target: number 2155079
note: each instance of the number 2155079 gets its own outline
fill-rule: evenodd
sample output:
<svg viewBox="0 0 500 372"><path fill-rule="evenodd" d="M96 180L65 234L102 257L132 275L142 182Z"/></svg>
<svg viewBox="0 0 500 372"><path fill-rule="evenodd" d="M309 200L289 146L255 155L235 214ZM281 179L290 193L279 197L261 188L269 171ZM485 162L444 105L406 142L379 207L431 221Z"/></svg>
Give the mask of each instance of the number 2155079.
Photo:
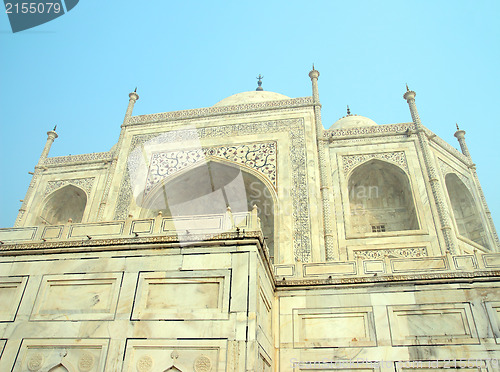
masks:
<svg viewBox="0 0 500 372"><path fill-rule="evenodd" d="M29 13L34 14L51 13L51 12L55 13L59 13L62 11L60 3L37 3L5 3L6 9L6 13L26 14Z"/></svg>

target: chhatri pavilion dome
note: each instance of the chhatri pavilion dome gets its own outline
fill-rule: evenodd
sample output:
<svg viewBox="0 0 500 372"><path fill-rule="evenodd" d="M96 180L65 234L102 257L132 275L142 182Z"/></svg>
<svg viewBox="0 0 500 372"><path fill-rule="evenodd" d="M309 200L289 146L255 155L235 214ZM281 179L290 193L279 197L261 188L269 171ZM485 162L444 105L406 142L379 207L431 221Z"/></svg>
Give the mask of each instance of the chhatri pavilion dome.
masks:
<svg viewBox="0 0 500 372"><path fill-rule="evenodd" d="M349 107L347 107L347 115L343 117L338 120L332 125L330 129L341 129L359 127L376 126L377 124L372 120L366 117L358 115L354 115L350 113Z"/></svg>

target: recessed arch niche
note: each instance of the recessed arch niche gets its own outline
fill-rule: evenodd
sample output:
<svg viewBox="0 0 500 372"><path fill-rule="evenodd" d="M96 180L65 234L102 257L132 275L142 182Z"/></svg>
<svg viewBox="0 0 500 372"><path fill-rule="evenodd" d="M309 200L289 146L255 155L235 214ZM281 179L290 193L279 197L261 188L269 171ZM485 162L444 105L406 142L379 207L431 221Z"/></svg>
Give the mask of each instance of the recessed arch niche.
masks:
<svg viewBox="0 0 500 372"><path fill-rule="evenodd" d="M182 372L181 370L174 366L173 366L169 368L164 371L165 372Z"/></svg>
<svg viewBox="0 0 500 372"><path fill-rule="evenodd" d="M397 166L377 159L373 159L356 167L349 176L348 187L350 214L350 231L354 233L363 233L417 230L419 226L410 184L407 174Z"/></svg>
<svg viewBox="0 0 500 372"><path fill-rule="evenodd" d="M229 205L233 213L252 211L253 205L257 205L262 228L271 256L274 256L275 228L275 191L252 170L230 163L217 160L209 160L187 170L182 171L165 179L162 183L154 188L148 195L141 204L141 218L151 218L157 216L161 210L163 217L169 217L212 214L221 214L226 212Z"/></svg>
<svg viewBox="0 0 500 372"><path fill-rule="evenodd" d="M71 218L74 224L82 221L83 216L87 202L87 196L84 190L73 185L69 184L51 193L46 200L39 216L38 215L39 222L53 225L55 224L66 223Z"/></svg>
<svg viewBox="0 0 500 372"><path fill-rule="evenodd" d="M474 199L469 190L456 174L452 173L448 173L445 177L445 182L459 234L468 239L484 247L488 247L485 230L478 210Z"/></svg>
<svg viewBox="0 0 500 372"><path fill-rule="evenodd" d="M69 370L61 364L58 364L58 365L50 369L48 372L69 372Z"/></svg>

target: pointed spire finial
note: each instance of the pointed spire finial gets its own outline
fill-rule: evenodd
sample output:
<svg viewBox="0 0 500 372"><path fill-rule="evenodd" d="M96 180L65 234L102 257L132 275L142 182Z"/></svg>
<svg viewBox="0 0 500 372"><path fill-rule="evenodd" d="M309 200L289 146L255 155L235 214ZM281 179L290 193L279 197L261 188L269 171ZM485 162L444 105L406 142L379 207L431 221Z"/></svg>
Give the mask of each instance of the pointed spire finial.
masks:
<svg viewBox="0 0 500 372"><path fill-rule="evenodd" d="M457 130L460 130L457 122L456 125Z"/></svg>
<svg viewBox="0 0 500 372"><path fill-rule="evenodd" d="M135 87L134 92L135 94L137 91L137 87Z"/></svg>
<svg viewBox="0 0 500 372"><path fill-rule="evenodd" d="M312 65L312 70L315 70L314 63Z"/></svg>
<svg viewBox="0 0 500 372"><path fill-rule="evenodd" d="M347 106L347 116L351 115L350 109L348 104Z"/></svg>
<svg viewBox="0 0 500 372"><path fill-rule="evenodd" d="M57 125L55 125L53 129L54 133L56 131Z"/></svg>
<svg viewBox="0 0 500 372"><path fill-rule="evenodd" d="M406 82L406 87L407 93L409 90L409 88L407 83Z"/></svg>
<svg viewBox="0 0 500 372"><path fill-rule="evenodd" d="M262 80L264 77L263 75L262 77L260 73L259 76L255 79L258 79L258 88L257 86L256 91L263 91L262 84Z"/></svg>

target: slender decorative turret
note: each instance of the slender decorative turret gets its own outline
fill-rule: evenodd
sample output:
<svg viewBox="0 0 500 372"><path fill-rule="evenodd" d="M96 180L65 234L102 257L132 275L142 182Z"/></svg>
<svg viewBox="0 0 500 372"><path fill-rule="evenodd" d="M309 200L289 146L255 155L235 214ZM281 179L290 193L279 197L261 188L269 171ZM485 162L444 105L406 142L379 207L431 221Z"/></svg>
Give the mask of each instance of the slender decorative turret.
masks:
<svg viewBox="0 0 500 372"><path fill-rule="evenodd" d="M48 156L51 147L54 141L58 136L56 132L55 131L56 127L54 127L54 129L50 131L47 132L47 140L44 148L38 162L39 165L43 163L44 161Z"/></svg>
<svg viewBox="0 0 500 372"><path fill-rule="evenodd" d="M316 127L316 133L319 159L320 175L320 187L322 200L323 218L324 240L325 244L326 260L334 260L334 238L332 226L330 195L327 162L327 157L324 143L322 140L324 135L323 132L324 131L321 118L321 107L318 89L318 78L320 74L315 68L313 63L313 68L309 73L312 83L312 88L314 108Z"/></svg>
<svg viewBox="0 0 500 372"><path fill-rule="evenodd" d="M309 73L309 76L312 82L313 101L316 105L320 103L319 97L318 86L318 78L320 75L319 71L315 70L314 65L313 63L312 69Z"/></svg>
<svg viewBox="0 0 500 372"><path fill-rule="evenodd" d="M102 221L104 217L104 212L115 172L119 152L120 153L124 136L125 128L129 121L132 116L134 106L139 97L137 93L137 86L133 92L129 93L129 101L124 120L121 126L121 130L119 138L112 155L113 156L107 175L103 196L99 205L97 216L97 221Z"/></svg>
<svg viewBox="0 0 500 372"><path fill-rule="evenodd" d="M486 214L489 227L494 239L496 247L500 249L500 241L489 209L481 186L479 180L476 170L476 166L473 162L465 140L465 134L467 133L459 128L458 124L456 124L457 130L454 135L457 139L459 143L462 153L470 160L469 168L474 179L484 210Z"/></svg>
<svg viewBox="0 0 500 372"><path fill-rule="evenodd" d="M458 140L459 144L461 148L462 153L471 160L471 156L469 152L468 148L465 141L465 133L467 133L463 130L460 130L460 129L457 123L456 126L457 130L454 135Z"/></svg>
<svg viewBox="0 0 500 372"><path fill-rule="evenodd" d="M43 171L47 169L43 165L48 156L52 145L54 141L58 136L55 131L57 126L56 124L53 129L47 132L47 140L43 150L36 166L33 173L31 173L33 176L25 196L22 200L22 204L19 210L14 226L15 227L21 226L26 210L27 206L38 179Z"/></svg>
<svg viewBox="0 0 500 372"><path fill-rule="evenodd" d="M427 138L416 107L415 100L416 93L408 88L408 85L405 86L407 90L404 95L403 98L407 101L420 145L432 192L438 213L442 233L445 241L446 249L450 251L451 254L459 254L457 247L451 233L451 225L450 218L445 205L441 187L440 187L436 172L432 163L428 140Z"/></svg>
<svg viewBox="0 0 500 372"><path fill-rule="evenodd" d="M139 96L137 93L137 89L136 87L133 93L132 91L129 95L129 101L125 116L123 123L124 124L126 124L131 117L135 103L139 98Z"/></svg>

